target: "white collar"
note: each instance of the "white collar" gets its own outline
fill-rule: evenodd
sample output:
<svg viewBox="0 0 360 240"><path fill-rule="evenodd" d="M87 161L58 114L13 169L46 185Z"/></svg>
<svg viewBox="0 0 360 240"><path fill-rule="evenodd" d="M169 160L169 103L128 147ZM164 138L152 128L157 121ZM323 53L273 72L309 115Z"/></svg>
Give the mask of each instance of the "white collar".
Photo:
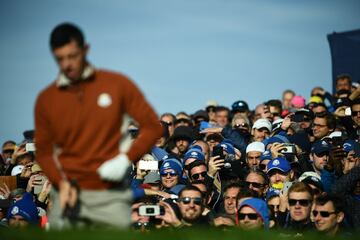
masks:
<svg viewBox="0 0 360 240"><path fill-rule="evenodd" d="M56 86L59 87L66 87L71 85L72 83L73 82L62 73L60 73L56 81ZM93 66L89 65L84 69L84 70L81 77L79 81L83 81L90 77L95 71L95 69Z"/></svg>

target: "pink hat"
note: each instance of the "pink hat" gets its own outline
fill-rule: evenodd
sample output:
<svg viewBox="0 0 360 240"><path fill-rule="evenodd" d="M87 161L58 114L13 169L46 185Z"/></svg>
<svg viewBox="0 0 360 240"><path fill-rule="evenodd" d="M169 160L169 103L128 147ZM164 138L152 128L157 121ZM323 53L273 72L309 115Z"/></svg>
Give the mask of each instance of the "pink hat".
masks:
<svg viewBox="0 0 360 240"><path fill-rule="evenodd" d="M298 108L302 108L305 107L305 103L306 101L304 97L297 95L298 96L294 96L291 101L291 103L294 107Z"/></svg>

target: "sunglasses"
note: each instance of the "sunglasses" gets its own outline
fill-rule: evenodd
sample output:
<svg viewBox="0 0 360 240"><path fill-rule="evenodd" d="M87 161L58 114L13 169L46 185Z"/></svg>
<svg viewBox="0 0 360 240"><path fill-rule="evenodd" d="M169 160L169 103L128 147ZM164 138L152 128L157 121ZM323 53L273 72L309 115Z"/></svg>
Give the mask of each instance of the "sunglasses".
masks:
<svg viewBox="0 0 360 240"><path fill-rule="evenodd" d="M263 171L264 170L266 169L267 165L265 164L259 164L259 169Z"/></svg>
<svg viewBox="0 0 360 240"><path fill-rule="evenodd" d="M133 224L133 228L137 229L141 229L142 225L145 229L147 229L151 227L151 223L147 222L142 223L140 222L136 222L134 223Z"/></svg>
<svg viewBox="0 0 360 240"><path fill-rule="evenodd" d="M14 150L9 149L7 150L3 150L3 154L13 154L14 152Z"/></svg>
<svg viewBox="0 0 360 240"><path fill-rule="evenodd" d="M294 206L298 203L302 206L306 207L307 206L310 204L310 200L306 199L289 199L288 202L290 206Z"/></svg>
<svg viewBox="0 0 360 240"><path fill-rule="evenodd" d="M245 184L247 187L250 187L250 185L255 188L261 188L265 185L263 184L254 182L250 182L246 181Z"/></svg>
<svg viewBox="0 0 360 240"><path fill-rule="evenodd" d="M234 128L238 129L239 128L247 128L250 126L246 123L241 123L243 124L236 124L235 123Z"/></svg>
<svg viewBox="0 0 360 240"><path fill-rule="evenodd" d="M170 175L170 177L178 176L177 175L177 173L175 172L169 172L167 173L163 173L159 174L163 177L166 177Z"/></svg>
<svg viewBox="0 0 360 240"><path fill-rule="evenodd" d="M274 209L278 210L280 205L270 204L268 204L268 207L271 209L276 210Z"/></svg>
<svg viewBox="0 0 360 240"><path fill-rule="evenodd" d="M336 214L336 212L321 211L313 210L312 213L315 218L319 213L321 215L319 216L326 218L330 216L332 214Z"/></svg>
<svg viewBox="0 0 360 240"><path fill-rule="evenodd" d="M360 111L352 111L351 114L353 116L357 116Z"/></svg>
<svg viewBox="0 0 360 240"><path fill-rule="evenodd" d="M197 180L201 177L200 176L204 178L206 178L204 177L208 174L207 173L206 171L203 172L191 175L191 178L195 180Z"/></svg>
<svg viewBox="0 0 360 240"><path fill-rule="evenodd" d="M258 215L255 213L249 213L247 214L243 213L239 213L238 216L239 220L244 220L246 217L250 220L254 220L258 219Z"/></svg>
<svg viewBox="0 0 360 240"><path fill-rule="evenodd" d="M200 205L202 204L202 200L201 197L193 197L195 198L187 197L181 197L183 198L179 198L178 201L183 203L187 205L188 204L192 201L190 200L193 200L193 203L196 205Z"/></svg>
<svg viewBox="0 0 360 240"><path fill-rule="evenodd" d="M314 154L318 157L324 157L325 155L329 155L329 152L325 151L326 152L316 153Z"/></svg>

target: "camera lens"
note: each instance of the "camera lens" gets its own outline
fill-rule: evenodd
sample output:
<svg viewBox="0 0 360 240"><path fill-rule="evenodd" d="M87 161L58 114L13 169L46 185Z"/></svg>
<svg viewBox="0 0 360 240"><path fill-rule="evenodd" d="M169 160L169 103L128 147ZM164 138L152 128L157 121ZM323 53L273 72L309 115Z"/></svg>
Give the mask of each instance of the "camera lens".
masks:
<svg viewBox="0 0 360 240"><path fill-rule="evenodd" d="M153 214L154 213L154 209L152 208L147 208L146 211L147 214Z"/></svg>

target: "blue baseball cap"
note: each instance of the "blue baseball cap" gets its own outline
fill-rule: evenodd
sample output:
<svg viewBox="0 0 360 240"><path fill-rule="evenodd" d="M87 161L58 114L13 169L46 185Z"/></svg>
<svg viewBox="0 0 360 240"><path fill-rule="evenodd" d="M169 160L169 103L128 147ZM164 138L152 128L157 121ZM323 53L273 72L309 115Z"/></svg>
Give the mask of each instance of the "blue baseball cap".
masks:
<svg viewBox="0 0 360 240"><path fill-rule="evenodd" d="M184 163L185 163L187 159L192 158L196 159L197 160L205 161L205 157L201 150L200 150L197 148L193 148L189 149L185 154L184 157Z"/></svg>
<svg viewBox="0 0 360 240"><path fill-rule="evenodd" d="M285 173L287 173L291 170L291 166L290 164L285 158L281 157L277 157L269 162L267 166L267 173L268 175L271 170L277 169Z"/></svg>
<svg viewBox="0 0 360 240"><path fill-rule="evenodd" d="M355 150L355 145L358 144L360 144L355 141L356 140L350 139L346 141L345 142L343 145L343 149L345 152L349 152Z"/></svg>
<svg viewBox="0 0 360 240"><path fill-rule="evenodd" d="M270 151L268 150L267 150L264 152L263 153L260 157L260 162L262 162L264 160L272 160L272 155Z"/></svg>
<svg viewBox="0 0 360 240"><path fill-rule="evenodd" d="M270 200L272 198L280 195L280 190L276 189L271 187L271 189L270 187L266 194L266 201Z"/></svg>
<svg viewBox="0 0 360 240"><path fill-rule="evenodd" d="M160 167L160 174L164 174L165 172L165 170L170 169L174 170L177 174L179 176L181 176L183 171L182 164L177 159L173 158L169 158L169 159L164 160L161 166Z"/></svg>
<svg viewBox="0 0 360 240"><path fill-rule="evenodd" d="M322 153L326 152L330 152L330 147L329 143L328 143L324 140L320 140L313 143L313 145L311 149L311 153L319 154Z"/></svg>
<svg viewBox="0 0 360 240"><path fill-rule="evenodd" d="M224 148L223 149L226 153L235 155L235 148L230 143L226 142L222 141L224 142L222 142L216 146L220 147Z"/></svg>

